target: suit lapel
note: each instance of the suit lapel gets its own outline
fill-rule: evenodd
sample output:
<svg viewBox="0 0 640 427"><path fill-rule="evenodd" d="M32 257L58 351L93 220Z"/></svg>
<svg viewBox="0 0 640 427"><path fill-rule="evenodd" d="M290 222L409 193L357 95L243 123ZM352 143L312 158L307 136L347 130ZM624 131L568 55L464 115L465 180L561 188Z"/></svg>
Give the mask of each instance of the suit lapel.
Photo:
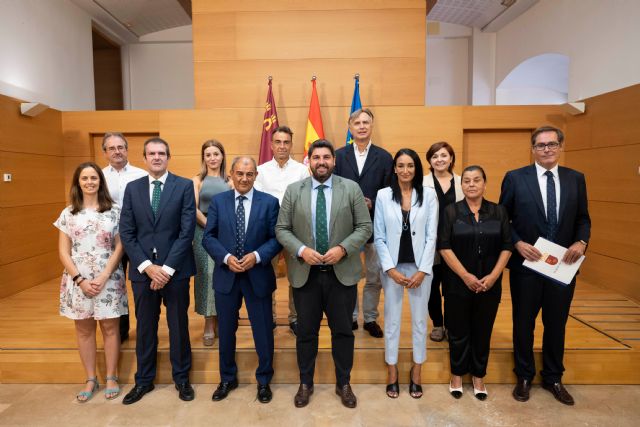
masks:
<svg viewBox="0 0 640 427"><path fill-rule="evenodd" d="M176 178L174 174L168 173L168 175L163 188L160 199L160 204L158 208L158 211L155 217L155 221L157 222L161 216L165 208L168 204L172 198L172 194L175 188L175 182Z"/></svg>
<svg viewBox="0 0 640 427"><path fill-rule="evenodd" d="M313 229L312 219L311 200L312 182L310 177L305 179L300 187L300 201L302 210L305 214L305 219L307 222L309 227L309 231Z"/></svg>
<svg viewBox="0 0 640 427"><path fill-rule="evenodd" d="M227 200L225 204L226 206L226 214L232 229L233 236L237 236L236 216L235 199L235 191L231 189L228 193Z"/></svg>
<svg viewBox="0 0 640 427"><path fill-rule="evenodd" d="M372 168L374 164L378 161L378 154L373 145L371 145L369 149L369 152L365 161L360 177L364 176L367 171ZM356 148L354 146L354 156L355 154L355 150Z"/></svg>
<svg viewBox="0 0 640 427"><path fill-rule="evenodd" d="M329 234L329 242L331 242L331 235L336 234L331 232L335 229L335 223L340 213L340 210L345 206L344 199L345 195L345 191L344 186L341 180L335 175L333 175L332 182L333 187L332 192L331 206Z"/></svg>
<svg viewBox="0 0 640 427"><path fill-rule="evenodd" d="M561 222L566 206L568 198L568 193L571 187L568 181L568 175L563 167L559 167L558 172L560 183L560 201L558 219L558 225Z"/></svg>
<svg viewBox="0 0 640 427"><path fill-rule="evenodd" d="M545 211L541 193L535 165L531 165L528 169L526 175L525 180L534 199L540 211L542 218L546 220L546 213Z"/></svg>
<svg viewBox="0 0 640 427"><path fill-rule="evenodd" d="M247 241L250 235L253 230L255 221L255 218L259 216L258 210L260 209L262 203L260 203L262 195L254 189L253 198L251 205L250 215L248 220L247 227L245 235Z"/></svg>
<svg viewBox="0 0 640 427"><path fill-rule="evenodd" d="M347 162L352 169L355 176L359 176L357 164L355 156L355 150L354 143L353 143L346 147L346 154L345 159L346 157Z"/></svg>
<svg viewBox="0 0 640 427"><path fill-rule="evenodd" d="M417 202L417 193L415 189L415 187L412 191L411 203L410 218L410 222L412 230L414 229L414 221L417 214L417 212L419 208L416 204Z"/></svg>
<svg viewBox="0 0 640 427"><path fill-rule="evenodd" d="M151 206L151 200L149 179L148 176L144 178L146 179L140 181L140 184L137 189L138 195L137 194L138 199L142 201L143 209L147 215L150 223L153 224L155 220L153 212Z"/></svg>

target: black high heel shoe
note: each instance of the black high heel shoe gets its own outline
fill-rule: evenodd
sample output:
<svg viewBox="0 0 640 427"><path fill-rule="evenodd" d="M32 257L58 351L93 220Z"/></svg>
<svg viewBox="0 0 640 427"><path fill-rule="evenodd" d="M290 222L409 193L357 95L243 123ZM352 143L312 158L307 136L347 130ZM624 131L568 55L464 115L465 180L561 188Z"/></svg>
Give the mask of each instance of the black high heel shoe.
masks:
<svg viewBox="0 0 640 427"><path fill-rule="evenodd" d="M396 379L395 383L387 384L386 389L386 393L389 398L393 398L394 399L399 397L398 369L396 364L395 371L396 369Z"/></svg>
<svg viewBox="0 0 640 427"><path fill-rule="evenodd" d="M413 365L410 371L410 379L409 392L411 397L415 399L418 399L422 397L423 393L423 391L421 385L419 384L414 383L412 374L414 368L418 365Z"/></svg>

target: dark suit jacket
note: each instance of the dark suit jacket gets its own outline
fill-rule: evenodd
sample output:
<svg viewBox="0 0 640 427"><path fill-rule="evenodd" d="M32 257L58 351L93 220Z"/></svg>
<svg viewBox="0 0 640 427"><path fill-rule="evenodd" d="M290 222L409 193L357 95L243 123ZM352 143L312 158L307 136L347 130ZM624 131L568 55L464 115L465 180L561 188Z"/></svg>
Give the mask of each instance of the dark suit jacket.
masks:
<svg viewBox="0 0 640 427"><path fill-rule="evenodd" d="M269 296L276 288L276 279L271 261L282 249L275 236L275 228L279 211L279 203L277 198L254 189L254 191L245 239L245 253L257 251L260 256L260 262L250 269L247 273L255 294L259 297ZM205 249L214 260L216 264L213 274L213 286L216 291L225 294L230 292L235 280L235 275L223 261L227 254L235 254L236 231L235 190L231 190L215 195L208 208L207 225L204 232L202 244Z"/></svg>
<svg viewBox="0 0 640 427"><path fill-rule="evenodd" d="M545 236L547 228L546 214L538 180L534 164L508 172L503 179L500 202L507 210L511 221L512 239L514 244L520 240L533 245L540 236ZM585 178L583 174L565 167L559 166L558 171L560 182L560 198L557 235L555 241L559 245L567 247L579 240L589 241L591 221L589 216ZM510 269L525 269L522 265L523 259L518 252L514 250L508 264Z"/></svg>
<svg viewBox="0 0 640 427"><path fill-rule="evenodd" d="M375 212L376 197L379 190L389 186L393 170L393 158L387 151L377 146L372 144L361 173L359 175L354 149L355 151L354 143L336 150L336 157L334 174L354 181L358 183L364 196L372 201L372 207L369 211L371 220L373 220ZM369 242L373 239L372 235Z"/></svg>
<svg viewBox="0 0 640 427"><path fill-rule="evenodd" d="M128 184L125 190L119 231L124 248L130 260L129 276L132 281L148 281L148 275L138 272L137 267L146 259L159 266L166 265L176 270L172 279L183 279L194 275L196 271L192 243L194 235L196 220L194 188L192 181L169 173L162 191L158 213L155 218L151 209L149 180L147 175ZM157 257L154 261L153 252L154 247L157 252Z"/></svg>

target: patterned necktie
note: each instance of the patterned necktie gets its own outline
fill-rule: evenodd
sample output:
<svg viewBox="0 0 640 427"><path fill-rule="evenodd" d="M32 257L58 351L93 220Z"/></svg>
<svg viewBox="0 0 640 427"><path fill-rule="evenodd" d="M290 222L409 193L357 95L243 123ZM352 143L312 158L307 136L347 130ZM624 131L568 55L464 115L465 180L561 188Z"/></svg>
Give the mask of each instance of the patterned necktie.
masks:
<svg viewBox="0 0 640 427"><path fill-rule="evenodd" d="M557 214L556 207L557 209L556 192L555 183L553 173L550 171L546 171L545 174L547 177L547 239L554 242L558 223Z"/></svg>
<svg viewBox="0 0 640 427"><path fill-rule="evenodd" d="M236 211L236 257L239 259L244 256L245 230L245 210L243 201L248 198L242 195L237 197L238 205Z"/></svg>
<svg viewBox="0 0 640 427"><path fill-rule="evenodd" d="M153 212L155 217L158 211L160 203L161 192L161 188L162 182L158 180L151 181L154 186L152 195L151 206Z"/></svg>
<svg viewBox="0 0 640 427"><path fill-rule="evenodd" d="M324 190L327 186L325 185L320 185L316 188L318 189L316 204L316 222L315 226L316 236L316 251L324 255L328 249L328 232L327 225L326 202Z"/></svg>

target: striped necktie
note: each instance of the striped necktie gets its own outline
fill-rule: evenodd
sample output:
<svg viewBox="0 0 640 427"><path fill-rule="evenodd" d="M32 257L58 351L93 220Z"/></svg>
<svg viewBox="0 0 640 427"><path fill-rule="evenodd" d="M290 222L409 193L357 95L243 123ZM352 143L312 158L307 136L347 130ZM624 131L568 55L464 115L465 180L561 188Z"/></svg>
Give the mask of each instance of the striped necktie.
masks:
<svg viewBox="0 0 640 427"><path fill-rule="evenodd" d="M153 212L155 217L158 211L160 203L161 193L161 188L162 182L158 180L154 180L152 183L154 186L152 195L151 206Z"/></svg>

